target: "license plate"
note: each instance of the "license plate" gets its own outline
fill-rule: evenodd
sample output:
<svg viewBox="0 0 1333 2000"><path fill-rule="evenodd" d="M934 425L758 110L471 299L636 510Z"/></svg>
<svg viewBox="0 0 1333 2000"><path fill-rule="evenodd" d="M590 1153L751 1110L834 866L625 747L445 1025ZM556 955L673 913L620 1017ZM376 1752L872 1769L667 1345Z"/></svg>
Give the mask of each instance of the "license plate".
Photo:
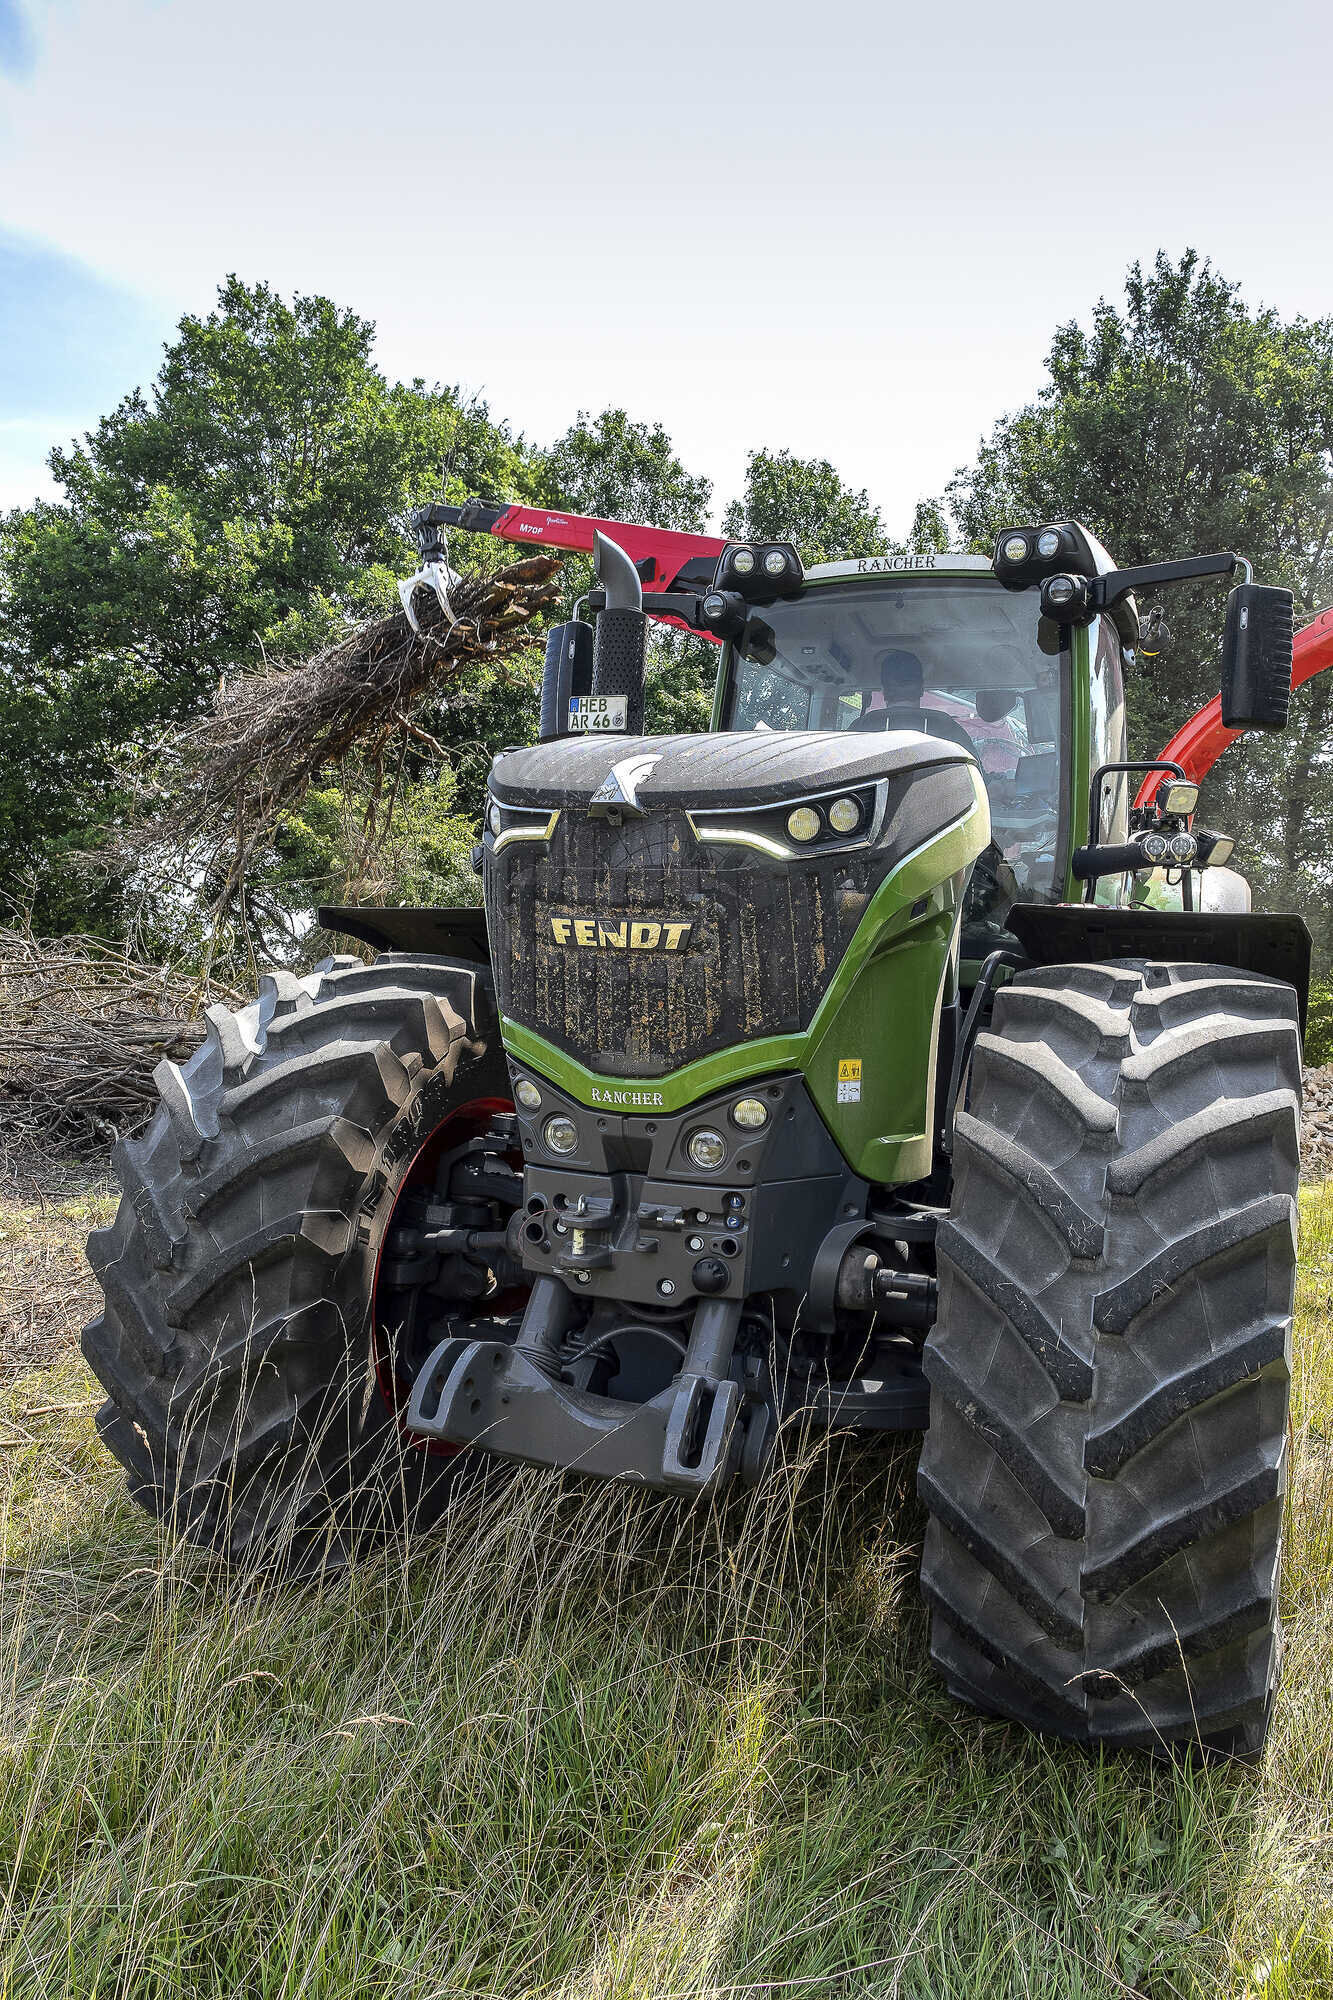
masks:
<svg viewBox="0 0 1333 2000"><path fill-rule="evenodd" d="M624 731L627 725L628 697L624 695L582 695L569 697L568 729L570 733L586 733L604 731Z"/></svg>

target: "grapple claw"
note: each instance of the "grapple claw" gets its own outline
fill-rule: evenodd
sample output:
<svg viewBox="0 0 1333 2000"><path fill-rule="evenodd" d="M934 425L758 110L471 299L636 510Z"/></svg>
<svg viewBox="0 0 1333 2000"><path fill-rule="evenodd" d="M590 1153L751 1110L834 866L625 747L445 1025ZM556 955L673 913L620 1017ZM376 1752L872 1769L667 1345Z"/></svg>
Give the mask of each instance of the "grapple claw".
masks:
<svg viewBox="0 0 1333 2000"><path fill-rule="evenodd" d="M416 589L422 585L433 588L449 627L457 622L450 600L449 591L460 579L442 560L425 561L420 569L410 577L399 582L398 591L405 615L411 628L419 636L423 636L414 608L413 600Z"/></svg>
<svg viewBox="0 0 1333 2000"><path fill-rule="evenodd" d="M416 532L421 561L418 571L398 584L398 592L408 624L418 636L423 636L415 613L413 600L417 587L426 586L433 589L445 618L447 627L451 627L458 621L450 601L449 592L461 579L448 565L445 533L439 522L430 518L435 509L424 509L413 515L412 522Z"/></svg>

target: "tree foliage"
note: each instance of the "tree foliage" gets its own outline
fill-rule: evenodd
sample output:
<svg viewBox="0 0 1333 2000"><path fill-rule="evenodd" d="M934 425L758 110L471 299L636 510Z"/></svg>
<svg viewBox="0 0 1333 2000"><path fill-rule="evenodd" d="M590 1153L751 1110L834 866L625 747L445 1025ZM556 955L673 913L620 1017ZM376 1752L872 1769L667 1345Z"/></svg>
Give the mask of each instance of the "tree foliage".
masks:
<svg viewBox="0 0 1333 2000"><path fill-rule="evenodd" d="M533 477L527 451L479 405L465 405L453 390L388 383L372 362L373 325L321 297L283 301L265 285L247 286L232 277L208 318L185 317L150 392L131 394L81 442L50 456L64 499L9 516L0 539L4 639L0 657L0 807L9 840L6 870L11 894L25 869L35 875L40 919L50 922L68 885L62 860L120 808L115 773L129 751L208 700L219 676L274 658L303 658L345 620L381 608L412 556L402 528L410 505L436 492L523 493Z"/></svg>
<svg viewBox="0 0 1333 2000"><path fill-rule="evenodd" d="M989 549L1005 524L1064 517L1086 521L1123 565L1227 548L1249 556L1260 579L1293 589L1298 624L1333 599L1333 321L1284 320L1271 308L1250 309L1238 289L1191 250L1175 262L1160 252L1149 270L1130 268L1122 305L1100 300L1087 328L1073 321L1058 328L1047 361L1048 379L1033 402L998 422L948 490L955 517L974 547ZM1314 922L1325 957L1332 946L1333 683L1321 675L1295 701L1286 738L1248 739L1223 758L1204 798L1206 816L1241 835L1241 860L1268 906L1303 909ZM1157 669L1134 674L1128 700L1135 754L1154 755L1178 723L1216 692L1224 592L1203 587L1170 592L1165 601L1174 644Z"/></svg>
<svg viewBox="0 0 1333 2000"><path fill-rule="evenodd" d="M544 457L544 471L554 501L577 512L700 533L705 525L712 494L711 481L691 474L678 457L668 434L661 425L633 421L622 408L609 408L594 418L584 411Z"/></svg>
<svg viewBox="0 0 1333 2000"><path fill-rule="evenodd" d="M665 428L615 407L580 415L553 444L539 450L454 389L388 382L373 362L373 325L321 296L290 299L230 277L209 316L184 318L150 389L129 394L91 433L50 457L63 498L15 512L0 524L0 891L29 901L43 928L119 927L119 884L94 884L71 864L125 808L120 777L163 728L209 703L218 679L269 660L304 659L345 624L381 609L416 556L404 529L409 507L425 497L524 499L694 531L706 525L712 486L684 464ZM906 547L989 546L1006 522L1083 518L1124 563L1231 546L1251 558L1261 579L1291 586L1301 619L1333 600L1333 325L1256 308L1194 252L1130 269L1122 297L1056 329L1039 393L995 425L943 499L918 505ZM420 722L448 751L446 774L415 752L405 765L380 860L365 850L364 785L353 764L318 786L256 873L256 895L275 912L389 870L400 894L447 881L459 895L465 831L478 812L493 750L534 734L541 655L488 663L424 702ZM1297 699L1287 737L1237 746L1209 782L1204 817L1235 832L1260 902L1305 910L1326 962L1333 949L1333 676L1320 676ZM749 454L743 493L724 512L728 535L792 540L807 563L890 551L879 510L826 460L764 447ZM1176 644L1156 669L1132 674L1129 712L1136 751L1148 754L1215 689L1224 592L1203 586L1166 599ZM705 727L717 657L714 647L655 627L648 657L647 722L653 730ZM498 561L496 546L457 537L450 553L456 568ZM569 564L567 609L588 583L588 564Z"/></svg>
<svg viewBox="0 0 1333 2000"><path fill-rule="evenodd" d="M788 451L758 450L748 456L744 495L727 507L723 532L736 539L790 540L805 564L886 553L891 548L878 511L865 491L849 487L826 459L800 459Z"/></svg>

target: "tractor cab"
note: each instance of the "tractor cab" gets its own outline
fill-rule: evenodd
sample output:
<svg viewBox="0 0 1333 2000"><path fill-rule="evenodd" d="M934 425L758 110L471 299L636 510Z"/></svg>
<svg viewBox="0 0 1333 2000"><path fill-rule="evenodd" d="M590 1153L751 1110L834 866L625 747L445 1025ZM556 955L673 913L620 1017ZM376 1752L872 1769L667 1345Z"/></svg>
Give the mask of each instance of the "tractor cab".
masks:
<svg viewBox="0 0 1333 2000"><path fill-rule="evenodd" d="M720 671L713 726L728 731L823 730L858 738L867 749L893 732L913 731L964 749L979 765L989 799L992 836L974 870L963 910L964 958L980 957L1005 937L1005 919L1013 903L1058 903L1068 894L1072 850L1085 835L1087 786L1090 769L1126 758L1121 634L1106 614L1079 630L1044 616L1037 593L1005 590L985 556L927 554L823 564L806 572L802 590L762 608L759 624L727 641ZM1124 777L1103 823L1110 839L1125 837Z"/></svg>

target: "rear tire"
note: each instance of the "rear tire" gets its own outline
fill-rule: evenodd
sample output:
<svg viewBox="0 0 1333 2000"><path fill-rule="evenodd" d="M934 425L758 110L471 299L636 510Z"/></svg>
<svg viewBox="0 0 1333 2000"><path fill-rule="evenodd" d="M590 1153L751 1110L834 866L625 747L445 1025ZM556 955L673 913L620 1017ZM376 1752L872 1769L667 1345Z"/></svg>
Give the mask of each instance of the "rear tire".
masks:
<svg viewBox="0 0 1333 2000"><path fill-rule="evenodd" d="M1224 967L1128 962L1039 968L1018 978L997 997L992 1030L977 1042L969 1110L957 1117L953 1209L939 1236L940 1313L924 1353L932 1405L918 1481L929 1516L921 1583L932 1612L931 1651L953 1694L975 1706L1079 1742L1160 1748L1184 1742L1247 1757L1262 1749L1278 1662L1277 1598L1285 1483L1301 1079L1296 997L1289 985Z"/></svg>
<svg viewBox="0 0 1333 2000"><path fill-rule="evenodd" d="M262 980L259 1000L239 1012L209 1008L207 1039L183 1068L164 1062L155 1073L163 1103L141 1136L119 1143L112 1158L124 1191L114 1223L92 1235L87 1254L105 1297L104 1311L83 1332L84 1354L109 1395L96 1420L104 1441L126 1469L131 1494L193 1538L239 1560L278 1555L297 1562L337 1560L361 1536L431 1519L460 1465L405 1438L377 1377L371 1314L380 1245L399 1190L425 1140L453 1112L472 1100L510 1097L486 974L476 967L388 954L370 968L354 958L332 958L305 980L281 971Z"/></svg>

